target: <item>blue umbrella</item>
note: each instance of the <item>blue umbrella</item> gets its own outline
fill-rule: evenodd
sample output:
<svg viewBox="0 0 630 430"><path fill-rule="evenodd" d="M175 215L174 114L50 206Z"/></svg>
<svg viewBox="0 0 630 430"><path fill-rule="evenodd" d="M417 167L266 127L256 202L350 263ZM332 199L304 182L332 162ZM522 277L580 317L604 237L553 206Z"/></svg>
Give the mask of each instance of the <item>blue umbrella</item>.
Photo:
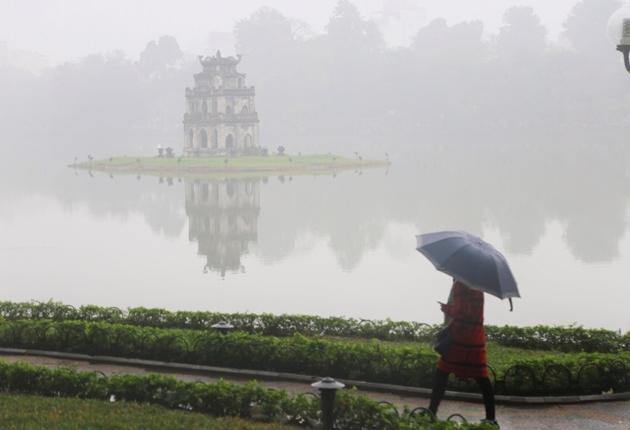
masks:
<svg viewBox="0 0 630 430"><path fill-rule="evenodd" d="M448 274L472 288L495 296L501 299L509 298L520 297L516 281L504 256L490 244L475 236L461 231L442 231L417 236L417 250L429 259L438 270Z"/></svg>

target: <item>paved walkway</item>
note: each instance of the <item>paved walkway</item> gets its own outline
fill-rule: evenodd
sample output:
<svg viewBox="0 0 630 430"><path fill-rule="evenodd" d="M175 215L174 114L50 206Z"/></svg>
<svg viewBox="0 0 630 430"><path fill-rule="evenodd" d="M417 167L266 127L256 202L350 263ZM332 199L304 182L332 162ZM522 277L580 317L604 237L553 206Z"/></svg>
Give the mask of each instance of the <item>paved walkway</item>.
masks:
<svg viewBox="0 0 630 430"><path fill-rule="evenodd" d="M630 430L630 400L569 405L513 406L497 405L497 416L503 430ZM84 371L100 371L107 375L122 374L132 374L139 375L153 373L169 375L181 380L210 382L218 380L218 376L209 376L180 372L176 373L152 370L148 370L142 366L97 364L84 360L73 360L36 356L12 355L1 355L2 359L9 362L21 361L49 367L68 367ZM455 401L443 401L439 415L442 419L454 413L462 414L470 421L477 421L483 417L483 404ZM364 391L362 393L373 399L391 402L399 408L406 405L412 408L419 406L427 406L429 400L422 398ZM294 393L301 393L315 391L307 384L273 381L259 381L262 386L273 388L281 388ZM247 382L242 378L223 378L231 382L240 383Z"/></svg>

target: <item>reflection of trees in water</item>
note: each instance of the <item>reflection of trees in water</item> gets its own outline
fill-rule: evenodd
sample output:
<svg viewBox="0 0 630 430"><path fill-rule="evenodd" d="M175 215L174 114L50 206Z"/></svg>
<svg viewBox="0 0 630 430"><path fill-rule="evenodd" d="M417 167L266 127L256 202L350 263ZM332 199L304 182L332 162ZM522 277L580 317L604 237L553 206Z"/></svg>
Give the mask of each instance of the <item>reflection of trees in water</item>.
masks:
<svg viewBox="0 0 630 430"><path fill-rule="evenodd" d="M261 199L261 212L259 228L259 240L256 247L256 252L267 261L275 261L283 259L294 251L296 239L313 234L326 238L336 255L341 266L346 270L354 268L366 251L379 245L388 221L386 214L389 209L379 204L379 198L383 195L384 185L384 172L381 170L358 176L356 173L348 172L335 176L296 177L290 182L269 181L263 188Z"/></svg>
<svg viewBox="0 0 630 430"><path fill-rule="evenodd" d="M597 225L598 221L598 217L602 213L593 213L591 209L586 209L584 213L580 216L570 220L567 226L565 239L569 247L577 258L583 261L591 263L611 261L618 257L619 253L618 245L619 241L626 230L626 226L625 213L609 213L604 225Z"/></svg>
<svg viewBox="0 0 630 430"><path fill-rule="evenodd" d="M182 186L176 179L170 184L150 176L140 177L124 175L116 175L112 178L106 174L95 172L90 175L85 171L73 171L63 167L51 171L50 166L43 166L39 168L16 170L7 175L4 171L0 176L0 207L5 206L10 207L20 196L39 195L47 195L55 197L66 210L86 209L90 215L96 218L116 218L124 220L133 215L141 215L154 232L169 237L178 237L181 233L186 221L185 217Z"/></svg>
<svg viewBox="0 0 630 430"><path fill-rule="evenodd" d="M542 237L549 222L559 221L566 226L566 242L575 256L586 262L610 261L618 256L618 242L626 229L625 212L628 201L626 171L627 151L620 146L599 144L599 139L592 139L586 134L570 136L575 145L557 144L552 138L546 141L534 140L529 144L521 142L463 146L452 144L423 147L421 160L396 160L387 177L378 171L367 171L361 176L346 173L335 178L297 178L290 184L270 183L264 187L260 223L260 240L257 247L260 254L272 260L280 259L292 252L296 236L314 232L328 238L343 268L352 269L367 250L380 245L387 224L392 221L414 224L419 232L446 229L464 229L478 234L486 224L497 227L510 253L530 254Z"/></svg>
<svg viewBox="0 0 630 430"><path fill-rule="evenodd" d="M144 215L147 222L152 229L157 233L163 234L168 237L178 237L182 232L184 225L184 211L182 207L181 197L173 198L175 193L180 193L181 186L178 186L176 190L168 190L171 192L143 194L138 201L138 208Z"/></svg>
<svg viewBox="0 0 630 430"><path fill-rule="evenodd" d="M392 222L413 224L418 232L446 229L461 229L480 234L485 226L496 227L502 236L507 252L521 254L530 254L542 237L549 222L557 221L566 227L565 242L575 257L588 263L610 261L618 257L618 241L626 230L628 152L618 141L615 133L581 131L548 138L513 133L517 138L486 137L488 144L477 143L481 138L468 136L469 144L464 145L461 138L442 138L432 144L418 147L414 156L397 158L386 176L384 170L366 170L360 175L356 172L345 172L335 176L299 176L281 181L277 178L257 179L224 179L185 182L184 189L177 181L171 186L154 178L114 177L97 174L92 179L83 172L76 178L70 171L51 182L39 180L12 181L32 189L47 189L57 195L68 209L81 202L95 216L126 216L140 212L154 231L170 236L180 235L188 215L190 240L198 242L199 253L206 256L207 269L222 273L242 270L241 257L250 250L268 262L281 260L296 252L296 244L300 238L315 235L328 241L343 269L352 270L367 252L381 245L388 225Z"/></svg>
<svg viewBox="0 0 630 430"><path fill-rule="evenodd" d="M539 242L545 232L547 218L538 205L531 205L531 201L527 201L516 196L516 199L503 207L499 207L495 213L494 218L498 228L502 234L506 251L517 254L525 254L530 253Z"/></svg>
<svg viewBox="0 0 630 430"><path fill-rule="evenodd" d="M185 188L186 213L189 218L189 240L198 242L198 254L206 256L206 264L203 271L213 271L218 272L223 276L228 272L244 271L245 268L241 262L241 257L248 252L248 245L257 240L257 227L260 202L259 179L218 179L206 181L187 181Z"/></svg>
<svg viewBox="0 0 630 430"><path fill-rule="evenodd" d="M418 185L433 181L432 190L443 195L456 195L459 189L465 195L466 207L459 215L461 222L483 221L496 224L506 241L507 249L513 252L530 253L543 234L545 225L553 219L567 224L566 241L575 256L587 262L610 261L618 255L617 242L626 229L625 214L627 204L626 149L612 141L610 145L602 144L600 139L591 139L586 132L582 136L575 134L569 139L573 144L558 144L551 139L526 145L509 145L484 147L469 147L465 149L434 153L436 164L449 166L449 177L444 177L439 169L432 175L417 174L415 180ZM449 206L437 207L433 204L426 209L437 217ZM487 218L477 216L483 212L487 212ZM428 198L434 204L436 199Z"/></svg>
<svg viewBox="0 0 630 430"><path fill-rule="evenodd" d="M618 242L626 230L626 211L628 200L628 180L626 176L627 162L627 152L621 148L610 148L598 146L586 150L587 152L569 160L572 164L570 174L564 175L565 182L563 186L569 191L557 199L564 198L560 210L564 210L561 216L567 221L566 242L576 257L588 262L597 262L610 261L618 256Z"/></svg>

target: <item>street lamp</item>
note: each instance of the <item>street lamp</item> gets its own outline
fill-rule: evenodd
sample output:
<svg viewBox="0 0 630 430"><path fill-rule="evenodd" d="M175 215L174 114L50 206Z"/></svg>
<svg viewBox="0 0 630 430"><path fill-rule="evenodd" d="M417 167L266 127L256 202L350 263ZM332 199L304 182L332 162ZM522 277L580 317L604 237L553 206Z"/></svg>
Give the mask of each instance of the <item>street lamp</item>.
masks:
<svg viewBox="0 0 630 430"><path fill-rule="evenodd" d="M621 52L624 59L624 64L626 69L630 74L630 57L629 59L630 51L630 18L623 21L622 29L623 28L622 36L619 45L617 45L617 50Z"/></svg>
<svg viewBox="0 0 630 430"><path fill-rule="evenodd" d="M609 38L616 44L616 49L622 53L626 70L630 73L630 4L626 3L609 18L608 23L608 30Z"/></svg>
<svg viewBox="0 0 630 430"><path fill-rule="evenodd" d="M222 321L212 325L211 328L218 331L219 332L224 335L227 334L235 328L233 325L228 322Z"/></svg>
<svg viewBox="0 0 630 430"><path fill-rule="evenodd" d="M322 416L322 430L333 430L335 418L334 413L334 405L337 390L345 388L345 384L337 381L329 377L327 377L310 385L320 391Z"/></svg>

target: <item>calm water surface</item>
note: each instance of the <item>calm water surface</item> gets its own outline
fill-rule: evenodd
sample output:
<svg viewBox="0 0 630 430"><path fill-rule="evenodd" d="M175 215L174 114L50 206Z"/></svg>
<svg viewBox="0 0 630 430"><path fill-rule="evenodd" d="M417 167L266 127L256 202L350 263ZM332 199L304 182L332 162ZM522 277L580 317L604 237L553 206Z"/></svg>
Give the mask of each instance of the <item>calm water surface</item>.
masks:
<svg viewBox="0 0 630 430"><path fill-rule="evenodd" d="M628 151L624 147L597 145L540 145L511 147L487 145L462 150L444 146L426 147L415 158L394 158L391 168L331 175L199 180L77 172L62 166L7 175L0 189L0 282L3 299L18 301L53 299L76 305L151 306L173 309L299 313L439 322L441 318L437 301L445 299L451 282L414 250L415 234L444 229L463 229L480 235L505 252L524 295L510 314L507 303L488 296L486 321L493 324L572 324L630 330L629 304L630 264Z"/></svg>

